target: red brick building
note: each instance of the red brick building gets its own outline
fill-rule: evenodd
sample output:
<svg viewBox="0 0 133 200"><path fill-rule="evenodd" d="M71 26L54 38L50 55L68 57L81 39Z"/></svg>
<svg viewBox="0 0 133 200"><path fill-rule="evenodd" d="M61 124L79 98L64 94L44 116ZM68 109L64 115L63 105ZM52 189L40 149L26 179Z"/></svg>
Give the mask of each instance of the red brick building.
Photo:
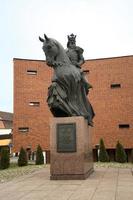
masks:
<svg viewBox="0 0 133 200"><path fill-rule="evenodd" d="M91 103L95 111L96 115L94 119L93 138L92 137L95 159L96 157L96 146L99 142L100 137L104 139L105 145L113 160L115 147L118 140L122 143L128 154L130 154L130 152L133 147L133 80L133 56L125 56L121 57L108 58L87 60L83 67L91 72L88 75L89 81L93 86L93 90L90 90L89 97ZM46 151L47 159L49 158L49 118L52 117L46 102L47 96L47 89L50 85L52 73L52 69L46 65L45 61L21 59L14 58L14 117L13 130L14 152L18 152L22 146L33 151L35 151L38 144L42 146L43 150Z"/></svg>

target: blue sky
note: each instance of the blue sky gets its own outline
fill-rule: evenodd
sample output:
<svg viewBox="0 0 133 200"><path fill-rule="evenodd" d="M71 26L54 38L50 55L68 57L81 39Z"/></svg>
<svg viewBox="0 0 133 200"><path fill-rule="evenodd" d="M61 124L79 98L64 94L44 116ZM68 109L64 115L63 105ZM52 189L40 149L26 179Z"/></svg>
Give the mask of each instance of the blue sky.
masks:
<svg viewBox="0 0 133 200"><path fill-rule="evenodd" d="M42 51L38 36L43 36L44 32L50 37L57 39L66 49L67 35L73 33L77 35L77 45L81 46L84 50L84 55L85 59L101 58L106 57L133 55L133 0L0 0L0 11L1 15L0 20L0 42L1 46L0 51L0 84L1 88L0 95L0 111L6 111L13 112L13 57L32 59L46 59Z"/></svg>

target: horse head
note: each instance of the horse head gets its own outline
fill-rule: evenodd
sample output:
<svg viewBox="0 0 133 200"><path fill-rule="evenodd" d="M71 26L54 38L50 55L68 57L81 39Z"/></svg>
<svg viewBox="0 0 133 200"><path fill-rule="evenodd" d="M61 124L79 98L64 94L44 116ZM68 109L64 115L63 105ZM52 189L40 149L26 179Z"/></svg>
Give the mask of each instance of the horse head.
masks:
<svg viewBox="0 0 133 200"><path fill-rule="evenodd" d="M43 44L42 48L45 54L47 63L49 66L53 66L55 62L59 51L58 46L55 40L51 38L49 38L45 35L47 34L44 34L44 39L39 36L39 40L44 43Z"/></svg>
<svg viewBox="0 0 133 200"><path fill-rule="evenodd" d="M44 39L39 36L39 39L43 44L42 48L45 54L47 63L48 65L53 67L57 67L58 64L64 62L69 62L70 64L70 61L64 49L60 43L54 39L50 38L45 34L44 35Z"/></svg>

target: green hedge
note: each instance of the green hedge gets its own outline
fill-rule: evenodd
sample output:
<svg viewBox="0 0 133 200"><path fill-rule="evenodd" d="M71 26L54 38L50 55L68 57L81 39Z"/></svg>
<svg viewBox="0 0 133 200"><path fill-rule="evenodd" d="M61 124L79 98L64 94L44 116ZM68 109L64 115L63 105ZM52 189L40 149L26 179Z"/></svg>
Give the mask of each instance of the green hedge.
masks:
<svg viewBox="0 0 133 200"><path fill-rule="evenodd" d="M36 165L44 164L44 158L42 149L40 145L38 145L36 153Z"/></svg>
<svg viewBox="0 0 133 200"><path fill-rule="evenodd" d="M106 150L103 139L101 137L100 141L99 152L98 160L101 162L109 162L109 156Z"/></svg>
<svg viewBox="0 0 133 200"><path fill-rule="evenodd" d="M21 147L19 156L18 161L18 166L24 166L28 165L28 161L27 154L24 148L22 147Z"/></svg>
<svg viewBox="0 0 133 200"><path fill-rule="evenodd" d="M10 158L9 149L5 148L2 148L1 152L0 161L0 169L5 169L9 168L10 164Z"/></svg>
<svg viewBox="0 0 133 200"><path fill-rule="evenodd" d="M118 141L116 146L115 157L116 162L123 163L127 162L127 156L125 151L121 143Z"/></svg>

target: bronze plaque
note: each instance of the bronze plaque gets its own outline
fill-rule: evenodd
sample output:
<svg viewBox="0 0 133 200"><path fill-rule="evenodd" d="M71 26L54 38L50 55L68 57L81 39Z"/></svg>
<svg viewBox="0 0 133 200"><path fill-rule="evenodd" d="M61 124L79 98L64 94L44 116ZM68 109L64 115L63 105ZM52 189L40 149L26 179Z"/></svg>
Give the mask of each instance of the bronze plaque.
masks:
<svg viewBox="0 0 133 200"><path fill-rule="evenodd" d="M65 152L69 153L67 152L76 152L76 124L74 123L69 124L71 123L67 124L57 124L57 152L61 152L65 153Z"/></svg>

